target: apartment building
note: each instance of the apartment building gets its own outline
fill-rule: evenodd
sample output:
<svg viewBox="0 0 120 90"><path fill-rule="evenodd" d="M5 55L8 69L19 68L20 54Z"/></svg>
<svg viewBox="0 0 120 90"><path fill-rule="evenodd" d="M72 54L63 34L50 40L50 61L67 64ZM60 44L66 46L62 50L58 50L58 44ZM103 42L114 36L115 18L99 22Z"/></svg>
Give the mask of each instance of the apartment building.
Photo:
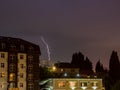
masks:
<svg viewBox="0 0 120 90"><path fill-rule="evenodd" d="M23 40L23 39L8 37L0 37L0 90L39 90L39 85L38 87L39 79L39 57L41 54L39 46L27 41Z"/></svg>

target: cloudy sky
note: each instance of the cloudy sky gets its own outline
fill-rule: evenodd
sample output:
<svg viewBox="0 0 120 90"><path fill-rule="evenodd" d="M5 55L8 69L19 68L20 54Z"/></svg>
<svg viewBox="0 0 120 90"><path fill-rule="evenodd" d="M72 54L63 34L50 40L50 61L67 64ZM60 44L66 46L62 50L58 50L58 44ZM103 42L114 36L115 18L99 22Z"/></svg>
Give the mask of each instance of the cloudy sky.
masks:
<svg viewBox="0 0 120 90"><path fill-rule="evenodd" d="M104 67L108 67L108 64L111 52L114 50L118 51L119 57L120 55L120 5L120 1L118 0L0 0L0 36L14 37L23 39L34 43L39 45L41 49L42 54L41 58L43 59L47 59L47 52L46 47L41 40L42 36L48 44L50 49L51 55L51 60L64 61L70 62L72 57L73 52L81 52L86 56L88 56L91 61L92 61L94 65L100 59L102 63L104 63Z"/></svg>

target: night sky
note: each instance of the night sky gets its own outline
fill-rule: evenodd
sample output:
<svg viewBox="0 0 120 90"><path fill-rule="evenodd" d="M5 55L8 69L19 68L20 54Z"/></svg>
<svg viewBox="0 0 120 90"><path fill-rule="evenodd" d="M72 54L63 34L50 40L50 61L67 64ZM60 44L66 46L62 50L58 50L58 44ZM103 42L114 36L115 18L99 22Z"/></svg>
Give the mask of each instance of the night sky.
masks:
<svg viewBox="0 0 120 90"><path fill-rule="evenodd" d="M0 0L0 36L13 37L20 38L34 43L40 46L42 52L41 59L47 59L47 52L46 47L42 41L41 42L41 38L42 36L49 46L51 54L51 60L60 61L65 61L70 62L72 58L72 54L76 52L81 52L90 59L93 63L93 66L100 59L106 68L107 67L112 50L116 50L117 51L119 56L120 56L120 1L118 0Z"/></svg>

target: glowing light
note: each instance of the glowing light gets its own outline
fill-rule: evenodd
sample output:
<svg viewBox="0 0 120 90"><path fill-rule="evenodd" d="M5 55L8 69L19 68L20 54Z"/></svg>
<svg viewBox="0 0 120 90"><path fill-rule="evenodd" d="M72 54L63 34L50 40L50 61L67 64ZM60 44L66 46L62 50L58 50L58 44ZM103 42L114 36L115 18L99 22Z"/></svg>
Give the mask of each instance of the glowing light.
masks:
<svg viewBox="0 0 120 90"><path fill-rule="evenodd" d="M62 81L58 83L58 86L61 87L65 87L65 83L66 82Z"/></svg>
<svg viewBox="0 0 120 90"><path fill-rule="evenodd" d="M76 76L79 77L80 77L80 76L79 72Z"/></svg>
<svg viewBox="0 0 120 90"><path fill-rule="evenodd" d="M67 73L64 73L64 76L67 77Z"/></svg>
<svg viewBox="0 0 120 90"><path fill-rule="evenodd" d="M95 90L96 90L97 86L95 86L91 87Z"/></svg>
<svg viewBox="0 0 120 90"><path fill-rule="evenodd" d="M69 84L71 89L74 90L76 87L76 81L70 81Z"/></svg>
<svg viewBox="0 0 120 90"><path fill-rule="evenodd" d="M84 90L88 87L85 86L80 87Z"/></svg>
<svg viewBox="0 0 120 90"><path fill-rule="evenodd" d="M56 67L54 65L52 68L52 71L56 71Z"/></svg>

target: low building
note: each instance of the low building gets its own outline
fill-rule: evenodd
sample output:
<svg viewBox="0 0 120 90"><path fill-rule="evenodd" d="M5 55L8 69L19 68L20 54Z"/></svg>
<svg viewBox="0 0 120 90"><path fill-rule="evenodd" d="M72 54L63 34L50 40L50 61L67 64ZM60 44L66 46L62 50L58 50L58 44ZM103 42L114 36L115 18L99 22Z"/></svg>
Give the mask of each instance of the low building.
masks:
<svg viewBox="0 0 120 90"><path fill-rule="evenodd" d="M69 63L57 63L53 66L57 69L54 70L54 74L55 72L57 76L62 77L71 77L69 78L74 77L75 78L76 77L80 77L79 71L79 67L78 69L77 67L72 65Z"/></svg>
<svg viewBox="0 0 120 90"><path fill-rule="evenodd" d="M102 83L102 79L92 78L78 78L80 79L72 78L56 78L54 79L50 79L40 82L40 86L45 86L40 88L42 89L40 90L46 90L44 89L48 90L46 89L49 88L49 90L105 90L105 88L104 88Z"/></svg>
<svg viewBox="0 0 120 90"><path fill-rule="evenodd" d="M63 79L54 79L54 86L53 84L54 90L105 90L102 84L102 79L96 79L92 78L86 79L88 78L74 79L75 78L70 79L69 77L69 79L63 78L65 79L61 78Z"/></svg>

